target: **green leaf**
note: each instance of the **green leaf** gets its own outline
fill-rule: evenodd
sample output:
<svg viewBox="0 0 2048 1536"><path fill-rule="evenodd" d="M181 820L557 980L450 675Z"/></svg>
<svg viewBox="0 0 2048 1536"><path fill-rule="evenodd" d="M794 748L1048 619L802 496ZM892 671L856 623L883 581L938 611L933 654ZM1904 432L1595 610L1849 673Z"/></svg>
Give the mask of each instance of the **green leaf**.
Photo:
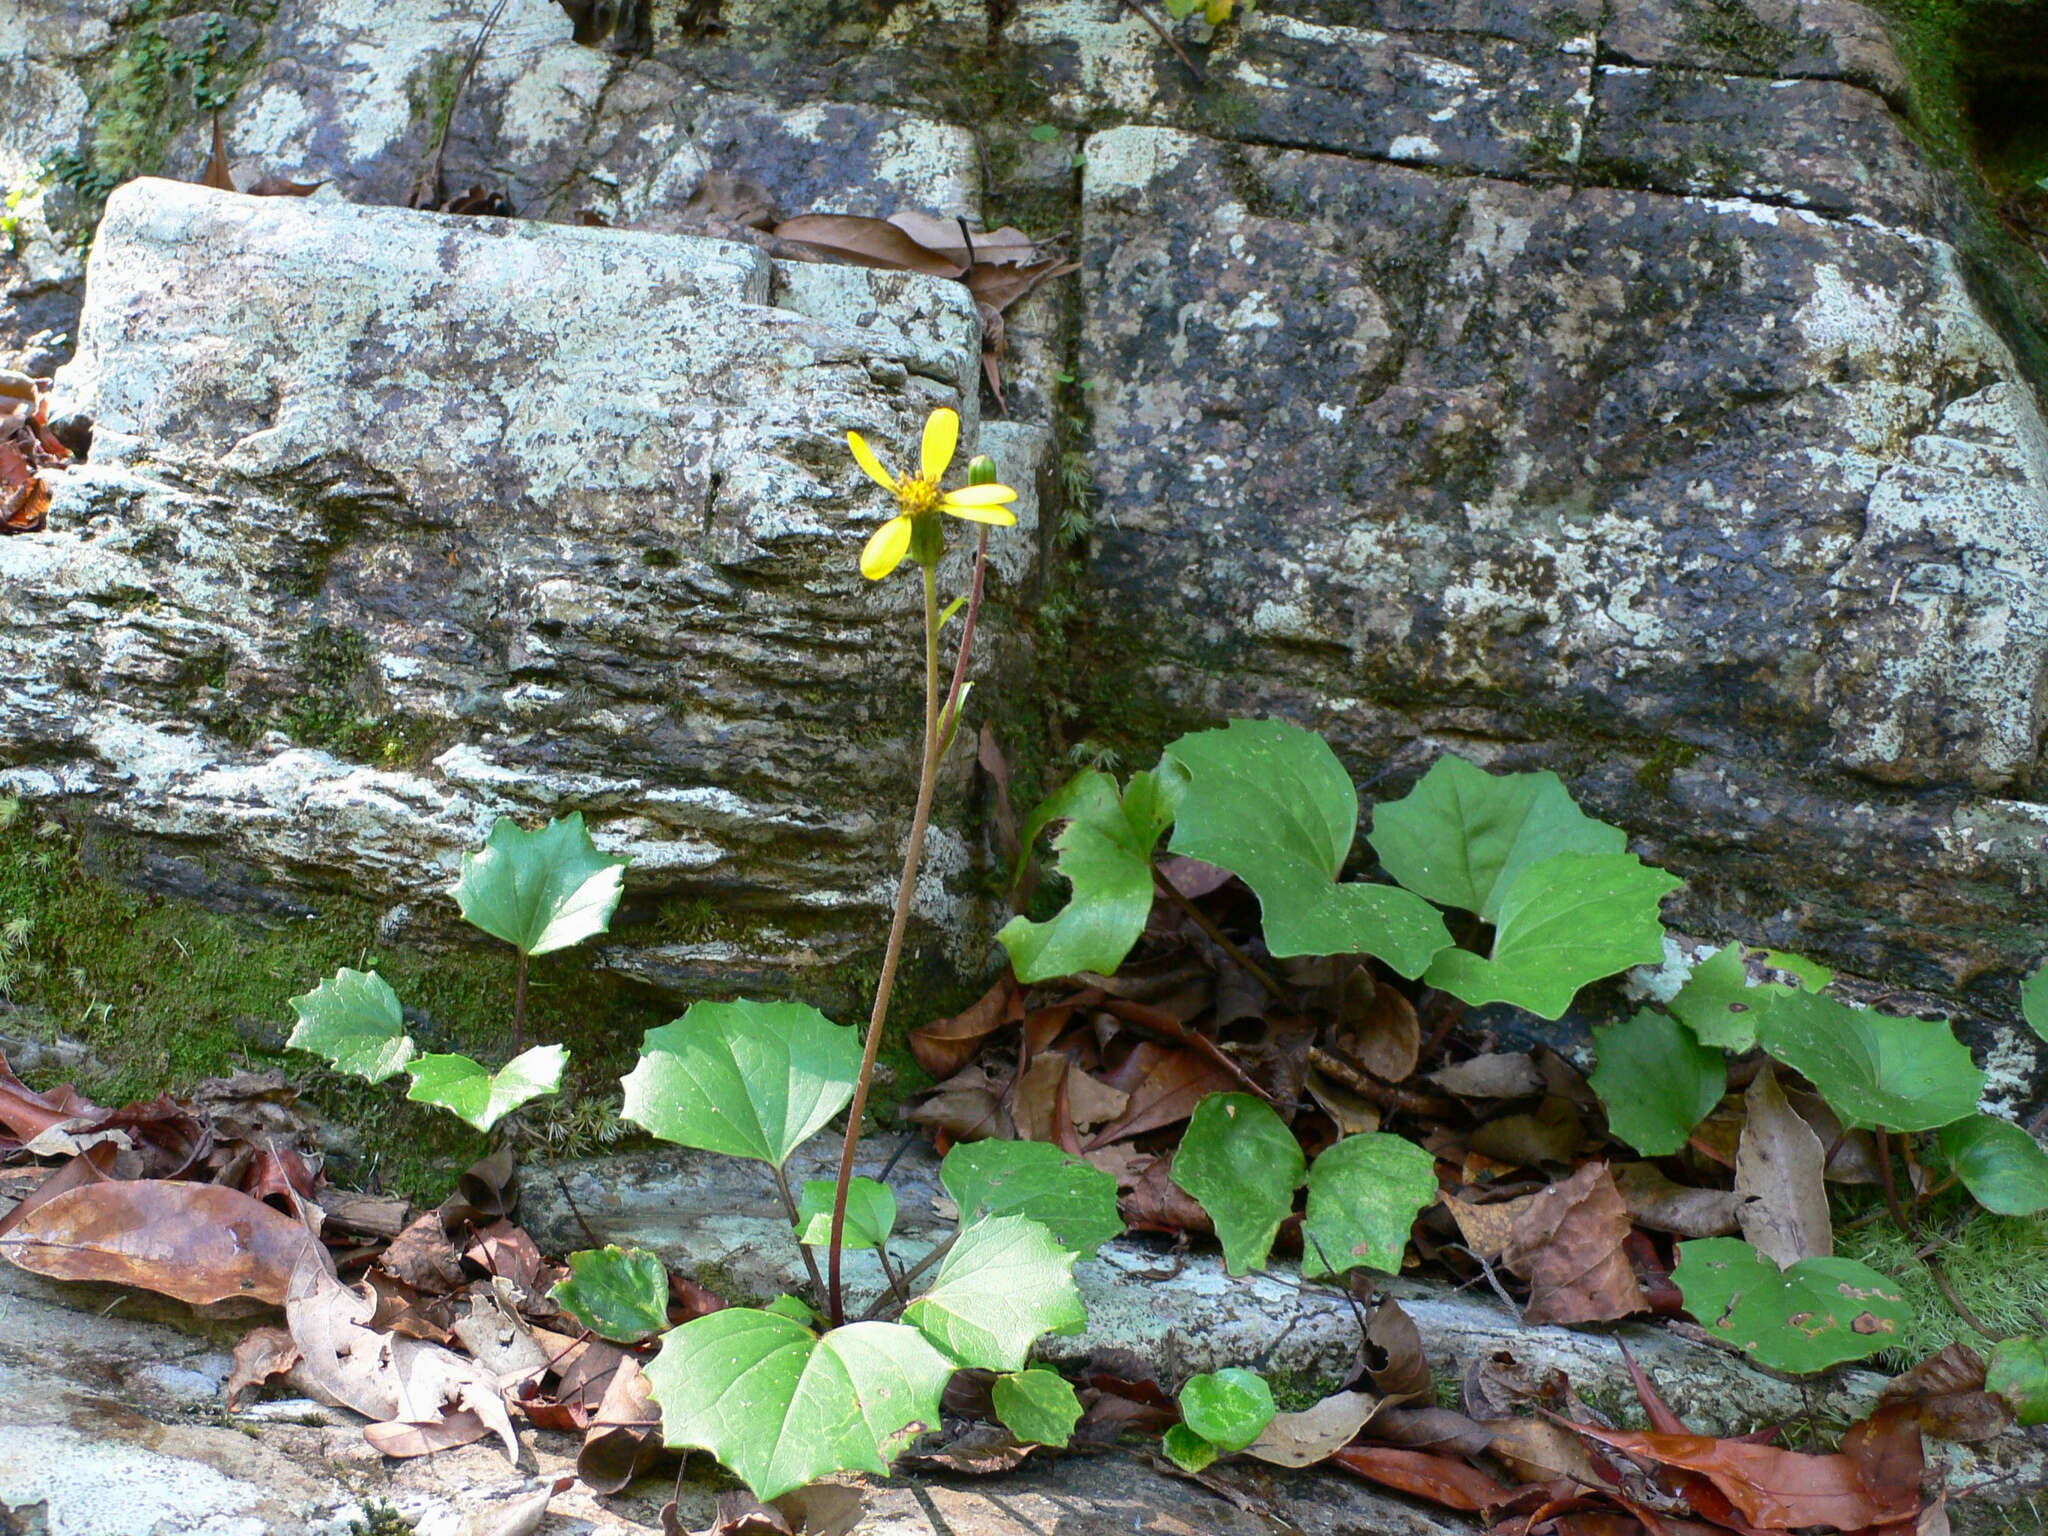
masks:
<svg viewBox="0 0 2048 1536"><path fill-rule="evenodd" d="M1293 1195L1303 1180L1307 1161L1294 1134L1265 1101L1247 1093L1215 1093L1199 1102L1173 1159L1172 1181L1196 1199L1212 1219L1231 1276L1264 1267L1278 1228L1292 1211Z"/></svg>
<svg viewBox="0 0 2048 1536"><path fill-rule="evenodd" d="M1626 834L1583 813L1555 774L1547 772L1493 775L1452 754L1436 762L1405 798L1375 807L1369 839L1385 868L1401 885L1441 905L1473 912L1489 923L1495 921L1504 895L1524 868L1559 853L1620 854L1626 851Z"/></svg>
<svg viewBox="0 0 2048 1536"><path fill-rule="evenodd" d="M849 1249L877 1248L886 1242L893 1230L897 1214L897 1200L889 1185L858 1175L850 1181L841 1245ZM798 1223L802 1243L812 1246L829 1246L837 1187L836 1180L805 1180L799 1202Z"/></svg>
<svg viewBox="0 0 2048 1536"><path fill-rule="evenodd" d="M444 1107L480 1130L489 1130L500 1118L532 1099L556 1092L569 1054L560 1044L529 1048L493 1074L473 1059L457 1054L422 1055L408 1065L413 1079L407 1099Z"/></svg>
<svg viewBox="0 0 2048 1536"><path fill-rule="evenodd" d="M1179 1402L1186 1427L1224 1453L1234 1453L1253 1443L1272 1420L1277 1409L1269 1385L1257 1372L1232 1366L1212 1374L1198 1374L1190 1377L1179 1393Z"/></svg>
<svg viewBox="0 0 2048 1536"><path fill-rule="evenodd" d="M828 1325L829 1319L815 1307L798 1297L786 1294L775 1297L764 1304L763 1310L803 1323L806 1327L817 1329Z"/></svg>
<svg viewBox="0 0 2048 1536"><path fill-rule="evenodd" d="M1049 143L1056 141L1060 136L1061 130L1056 124L1042 123L1033 126L1029 131L1029 136L1034 142Z"/></svg>
<svg viewBox="0 0 2048 1536"><path fill-rule="evenodd" d="M465 920L512 945L531 956L566 948L606 930L620 898L625 859L600 856L588 833L580 811L529 833L507 816L497 819L482 851L466 855L454 894Z"/></svg>
<svg viewBox="0 0 2048 1536"><path fill-rule="evenodd" d="M678 1020L647 1032L640 1062L624 1079L624 1116L674 1144L782 1165L794 1150L832 1119L852 1098L862 1053L856 1029L835 1025L808 1004L742 1001L728 1003L696 1002Z"/></svg>
<svg viewBox="0 0 2048 1536"><path fill-rule="evenodd" d="M1349 1136L1322 1151L1309 1171L1302 1272L1309 1279L1362 1266L1397 1275L1409 1233L1417 1214L1435 1201L1438 1189L1432 1154L1397 1135L1374 1133Z"/></svg>
<svg viewBox="0 0 2048 1536"><path fill-rule="evenodd" d="M2048 1040L2048 964L2044 964L2021 984L2021 1006L2024 1020L2034 1032L2044 1040Z"/></svg>
<svg viewBox="0 0 2048 1536"><path fill-rule="evenodd" d="M622 1344L635 1344L667 1327L668 1284L666 1271L658 1256L646 1250L609 1245L600 1249L580 1251L569 1255L570 1275L556 1284L547 1294L564 1309L598 1336Z"/></svg>
<svg viewBox="0 0 2048 1536"><path fill-rule="evenodd" d="M1673 1276L1689 1312L1713 1334L1738 1346L1765 1367L1805 1375L1848 1360L1865 1358L1898 1342L1911 1311L1897 1283L1856 1261L1833 1257L1803 1259L1784 1271L1740 1239L1720 1238L1678 1244L1679 1262Z"/></svg>
<svg viewBox="0 0 2048 1536"><path fill-rule="evenodd" d="M1169 1459L1185 1471L1192 1473L1200 1472L1215 1462L1220 1454L1218 1448L1183 1424L1175 1424L1167 1429L1162 1439L1162 1449Z"/></svg>
<svg viewBox="0 0 2048 1536"><path fill-rule="evenodd" d="M1773 1056L1803 1074L1847 1126L1914 1132L1943 1126L1974 1112L1987 1080L1946 1021L1885 1016L1812 993L1793 992L1775 1001L1759 1026L1760 1043Z"/></svg>
<svg viewBox="0 0 2048 1536"><path fill-rule="evenodd" d="M1009 953L1019 980L1028 984L1085 970L1113 975L1143 930L1154 900L1153 851L1162 832L1173 820L1170 790L1155 773L1135 773L1120 797L1111 777L1092 769L1082 772L1036 810L1027 829L1026 853L1045 823L1063 819L1068 823L1054 841L1058 870L1073 886L1067 906L1050 921L1038 924L1020 916L1012 919L997 936Z"/></svg>
<svg viewBox="0 0 2048 1536"><path fill-rule="evenodd" d="M1266 944L1273 956L1361 954L1376 956L1405 977L1418 977L1451 939L1439 913L1415 894L1397 887L1337 881L1356 838L1357 790L1324 739L1283 721L1238 721L1220 730L1185 735L1165 749L1168 759L1184 768L1188 779L1177 810L1171 850L1227 869L1248 884L1260 900Z"/></svg>
<svg viewBox="0 0 2048 1536"><path fill-rule="evenodd" d="M1592 1031L1599 1060L1588 1081L1606 1108L1610 1131L1646 1156L1669 1156L1684 1147L1694 1129L1719 1102L1727 1088L1727 1070L1722 1050L1703 1045L1683 1024L1664 1014L1644 1010L1625 1023Z"/></svg>
<svg viewBox="0 0 2048 1536"><path fill-rule="evenodd" d="M1059 1243L1083 1258L1093 1258L1101 1244L1121 1234L1125 1226L1118 1208L1116 1180L1110 1174L1050 1143L989 1140L954 1145L941 1164L939 1179L959 1209L961 1226L970 1226L986 1216L1023 1215L1045 1224Z"/></svg>
<svg viewBox="0 0 2048 1536"><path fill-rule="evenodd" d="M1703 1044L1740 1054L1755 1048L1759 1024L1776 1000L1801 989L1818 993L1832 981L1832 971L1794 954L1775 951L1759 952L1767 966L1799 977L1799 987L1780 982L1751 983L1746 963L1744 946L1732 942L1697 964L1669 1006Z"/></svg>
<svg viewBox="0 0 2048 1536"><path fill-rule="evenodd" d="M1066 1446L1084 1410L1072 1386L1059 1373L1042 1367L998 1376L991 1387L995 1415L1018 1441L1058 1447Z"/></svg>
<svg viewBox="0 0 2048 1536"><path fill-rule="evenodd" d="M378 1083L398 1073L415 1054L414 1042L405 1035L402 1011L397 995L375 970L365 972L344 968L310 992L290 999L299 1019L286 1045L324 1056L338 1070Z"/></svg>
<svg viewBox="0 0 2048 1536"><path fill-rule="evenodd" d="M2048 1154L2026 1130L1998 1116L1977 1114L1945 1126L1939 1135L1942 1152L1973 1197L1985 1208L1999 1215L2026 1216L2048 1208Z"/></svg>
<svg viewBox="0 0 2048 1536"><path fill-rule="evenodd" d="M1490 959L1462 949L1446 949L1429 966L1425 980L1473 1005L1506 1001L1548 1019L1560 1018L1581 986L1638 964L1655 963L1663 959L1663 927L1659 913L1660 901L1683 883L1665 871L1645 865L1634 855L1563 853L1524 867L1502 899Z"/></svg>
<svg viewBox="0 0 2048 1536"><path fill-rule="evenodd" d="M907 1307L903 1317L964 1366L1000 1371L1023 1370L1031 1345L1046 1332L1076 1332L1086 1324L1086 1313L1071 1274L1078 1255L1062 1247L1043 1224L1022 1216L989 1217L963 1230L941 1266L933 1287Z"/></svg>
<svg viewBox="0 0 2048 1536"><path fill-rule="evenodd" d="M938 1427L941 1393L956 1367L913 1328L882 1322L856 1323L818 1336L793 1319L755 1309L727 1308L690 1321L665 1335L659 1354L645 1368L669 1447L707 1449L767 1500L841 1470L886 1474L890 1457L913 1429Z"/></svg>
<svg viewBox="0 0 2048 1536"><path fill-rule="evenodd" d="M2021 1425L2037 1425L2048 1421L2048 1337L2029 1336L2006 1339L1995 1346L1988 1363L1985 1389L2004 1398Z"/></svg>

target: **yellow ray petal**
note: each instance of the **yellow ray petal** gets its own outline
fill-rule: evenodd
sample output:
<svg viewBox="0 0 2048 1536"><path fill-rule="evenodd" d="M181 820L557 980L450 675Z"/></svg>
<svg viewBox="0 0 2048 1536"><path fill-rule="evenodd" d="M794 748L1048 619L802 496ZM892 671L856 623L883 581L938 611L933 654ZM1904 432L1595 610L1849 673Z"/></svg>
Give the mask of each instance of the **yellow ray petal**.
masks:
<svg viewBox="0 0 2048 1536"><path fill-rule="evenodd" d="M897 490L897 481L858 432L849 431L848 438L852 453L860 467L881 486L893 493Z"/></svg>
<svg viewBox="0 0 2048 1536"><path fill-rule="evenodd" d="M948 514L969 521L997 526L1014 526L1017 521L1016 515L1006 507L990 506L957 506L950 503L941 503L941 509Z"/></svg>
<svg viewBox="0 0 2048 1536"><path fill-rule="evenodd" d="M891 519L880 527L866 544L861 557L861 573L870 580L879 580L891 574L903 560L909 548L912 531L911 518L899 516Z"/></svg>
<svg viewBox="0 0 2048 1536"><path fill-rule="evenodd" d="M942 498L942 504L950 508L968 506L989 506L1006 504L1017 499L1018 493L1006 485L991 483L965 487L946 492Z"/></svg>
<svg viewBox="0 0 2048 1536"><path fill-rule="evenodd" d="M950 408L938 408L929 415L923 435L921 461L922 477L936 485L949 466L958 444L960 427L959 415Z"/></svg>

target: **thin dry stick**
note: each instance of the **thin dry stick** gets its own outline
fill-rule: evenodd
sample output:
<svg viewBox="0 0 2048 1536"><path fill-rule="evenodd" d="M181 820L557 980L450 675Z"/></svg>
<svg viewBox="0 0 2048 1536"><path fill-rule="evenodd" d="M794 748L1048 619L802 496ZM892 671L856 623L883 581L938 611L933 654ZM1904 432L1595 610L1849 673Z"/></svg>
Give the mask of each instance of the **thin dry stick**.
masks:
<svg viewBox="0 0 2048 1536"><path fill-rule="evenodd" d="M958 1237L957 1232L929 1250L912 1268L900 1275L900 1283L906 1295L909 1287L950 1252ZM889 1310L893 1298L886 1295L877 1299L863 1315L861 1321L875 1320Z"/></svg>
<svg viewBox="0 0 2048 1536"><path fill-rule="evenodd" d="M1255 978L1276 1001L1285 1001L1285 995L1280 984L1246 952L1226 935L1214 921L1201 911L1156 868L1153 872L1155 888L1186 916L1230 958Z"/></svg>
<svg viewBox="0 0 2048 1536"><path fill-rule="evenodd" d="M1124 6L1146 23L1172 51L1193 77L1198 84L1207 85L1207 80L1203 72L1186 53L1179 43L1139 0L1122 0Z"/></svg>
<svg viewBox="0 0 2048 1536"><path fill-rule="evenodd" d="M1939 1260L1931 1254L1923 1257L1922 1261L1946 1299L1965 1323L1991 1343L2003 1342L2006 1336L1989 1328L1980 1321L1962 1301L1953 1288Z"/></svg>
<svg viewBox="0 0 2048 1536"><path fill-rule="evenodd" d="M478 63L487 40L507 7L509 0L498 0L483 21L453 86L445 113L438 128L430 165L414 183L413 206L421 206L421 196L424 191L425 207L437 206L441 201L441 186L447 138L464 93Z"/></svg>
<svg viewBox="0 0 2048 1536"><path fill-rule="evenodd" d="M1917 1238L1917 1221L1909 1222L1908 1214L1901 1205L1896 1187L1891 1157L1890 1139L1886 1128L1877 1127L1874 1132L1878 1153L1883 1191L1887 1208L1901 1231Z"/></svg>
<svg viewBox="0 0 2048 1536"><path fill-rule="evenodd" d="M797 1231L798 1247L808 1271L814 1295L822 1294L825 1288L811 1246L803 1242L798 1207L788 1183L784 1170L779 1166L773 1166L772 1170L777 1188L792 1226Z"/></svg>

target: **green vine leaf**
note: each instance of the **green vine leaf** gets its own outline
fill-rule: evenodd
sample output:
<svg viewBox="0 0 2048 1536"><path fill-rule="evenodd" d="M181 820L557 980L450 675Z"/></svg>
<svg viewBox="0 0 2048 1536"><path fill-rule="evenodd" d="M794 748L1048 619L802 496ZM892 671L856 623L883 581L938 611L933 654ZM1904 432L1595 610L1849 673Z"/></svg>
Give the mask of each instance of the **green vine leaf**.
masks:
<svg viewBox="0 0 2048 1536"><path fill-rule="evenodd" d="M858 1175L850 1181L841 1245L850 1250L882 1247L892 1233L898 1212L896 1197L888 1184ZM829 1246L837 1186L836 1179L805 1180L797 1212L800 1241L809 1246Z"/></svg>
<svg viewBox="0 0 2048 1536"><path fill-rule="evenodd" d="M1060 1447L1066 1446L1084 1411L1070 1382L1053 1370L1036 1367L1025 1371L998 1376L991 1387L992 1399L996 1416L1018 1441Z"/></svg>
<svg viewBox="0 0 2048 1536"><path fill-rule="evenodd" d="M1987 1080L1946 1021L1885 1016L1812 993L1795 992L1775 1000L1759 1026L1759 1042L1772 1055L1805 1076L1848 1127L1914 1131L1943 1127L1974 1112Z"/></svg>
<svg viewBox="0 0 2048 1536"><path fill-rule="evenodd" d="M1373 955L1407 978L1422 975L1434 955L1452 942L1440 914L1415 894L1395 886L1337 882L1355 840L1358 808L1357 790L1328 744L1319 736L1283 721L1235 721L1222 729L1185 735L1165 749L1167 758L1186 772L1170 848L1237 874L1260 900L1266 946L1274 956L1353 954Z"/></svg>
<svg viewBox="0 0 2048 1536"><path fill-rule="evenodd" d="M1233 1366L1211 1374L1198 1374L1190 1377L1180 1392L1179 1403L1186 1427L1222 1452L1233 1453L1255 1442L1275 1416L1276 1406L1269 1384L1257 1372Z"/></svg>
<svg viewBox="0 0 2048 1536"><path fill-rule="evenodd" d="M820 1011L803 1004L738 1001L729 1003L697 1002L678 1020L647 1032L640 1062L624 1079L624 1116L663 1139L687 1147L783 1165L797 1148L849 1103L862 1057L857 1030L832 1024Z"/></svg>
<svg viewBox="0 0 2048 1536"><path fill-rule="evenodd" d="M576 1252L569 1256L570 1275L557 1283L547 1294L565 1311L598 1336L619 1344L636 1344L667 1327L668 1280L660 1257L646 1250L609 1245L603 1248Z"/></svg>
<svg viewBox="0 0 2048 1536"><path fill-rule="evenodd" d="M457 1054L420 1055L408 1065L413 1079L407 1099L446 1108L479 1130L489 1131L504 1115L535 1098L556 1092L569 1054L561 1045L542 1045L527 1050L494 1073L468 1057Z"/></svg>
<svg viewBox="0 0 2048 1536"><path fill-rule="evenodd" d="M1304 1227L1303 1275L1311 1279L1364 1266L1389 1274L1399 1274L1402 1255L1417 1214L1436 1201L1438 1187L1431 1153L1393 1134L1369 1133L1346 1137L1320 1153L1307 1175L1308 1194Z"/></svg>
<svg viewBox="0 0 2048 1536"><path fill-rule="evenodd" d="M2025 1129L1996 1115L1976 1114L1943 1127L1940 1134L1941 1151L1974 1199L1987 1210L2005 1216L2028 1216L2048 1208L2048 1154Z"/></svg>
<svg viewBox="0 0 2048 1536"><path fill-rule="evenodd" d="M1897 1342L1910 1318L1910 1308L1896 1283L1857 1261L1834 1257L1804 1258L1784 1271L1740 1239L1718 1238L1678 1244L1679 1261L1673 1276L1688 1311L1713 1334L1737 1346L1764 1366L1794 1374L1807 1374L1879 1352Z"/></svg>
<svg viewBox="0 0 2048 1536"><path fill-rule="evenodd" d="M587 832L582 814L577 812L529 833L507 816L497 819L482 851L466 855L454 894L465 920L531 956L566 948L606 930L620 898L626 859L601 856Z"/></svg>
<svg viewBox="0 0 2048 1536"><path fill-rule="evenodd" d="M1429 966L1424 980L1472 1005L1503 1002L1522 1007L1545 1019L1560 1018L1581 986L1637 965L1663 959L1662 899L1683 883L1665 871L1645 865L1634 855L1563 853L1524 867L1500 902L1491 955L1485 958L1464 949L1446 949Z"/></svg>
<svg viewBox="0 0 2048 1536"><path fill-rule="evenodd" d="M1110 1174L1048 1142L987 1140L954 1145L940 1165L940 1181L959 1209L961 1226L971 1226L986 1216L1021 1215L1043 1223L1061 1245L1083 1258L1093 1258L1102 1243L1121 1235L1125 1226L1118 1207L1116 1181Z"/></svg>
<svg viewBox="0 0 2048 1536"><path fill-rule="evenodd" d="M1172 1163L1171 1180L1198 1201L1211 1219L1224 1252L1228 1273L1235 1276L1264 1267L1279 1226L1292 1212L1294 1193L1303 1180L1307 1161L1293 1133L1266 1101L1246 1093L1219 1093L1207 1095L1196 1108Z"/></svg>
<svg viewBox="0 0 2048 1536"><path fill-rule="evenodd" d="M1438 904L1475 913L1488 922L1497 921L1501 900L1524 869L1560 853L1619 854L1626 851L1626 833L1583 813L1555 774L1547 772L1492 775L1454 754L1437 761L1405 798L1375 807L1369 839L1382 864L1400 884Z"/></svg>
<svg viewBox="0 0 2048 1536"><path fill-rule="evenodd" d="M1766 965L1799 977L1799 986L1773 981L1751 983L1742 944L1732 942L1697 964L1669 1006L1701 1042L1739 1055L1755 1048L1760 1022L1776 1000L1800 990L1819 992L1832 980L1832 971L1798 956L1774 951L1761 952Z"/></svg>
<svg viewBox="0 0 2048 1536"><path fill-rule="evenodd" d="M2048 1041L2048 964L2044 964L2021 984L2021 1009L2026 1023L2043 1041Z"/></svg>
<svg viewBox="0 0 2048 1536"><path fill-rule="evenodd" d="M996 936L1008 951L1018 979L1026 984L1084 971L1113 975L1143 930L1154 900L1153 850L1174 815L1170 783L1149 772L1135 773L1121 796L1109 775L1089 768L1078 775L1034 812L1023 840L1027 855L1043 825L1063 818L1068 824L1054 840L1058 872L1068 879L1073 890L1065 908L1051 920L1037 924L1021 916L1012 919Z"/></svg>
<svg viewBox="0 0 2048 1536"><path fill-rule="evenodd" d="M1190 1473L1199 1473L1215 1462L1220 1454L1217 1447L1183 1424L1175 1424L1168 1428L1162 1438L1162 1450L1177 1466Z"/></svg>
<svg viewBox="0 0 2048 1536"><path fill-rule="evenodd" d="M2030 1426L2048 1422L2048 1337L2026 1336L2006 1339L1995 1346L1987 1366L1986 1389L2005 1399L2020 1425Z"/></svg>
<svg viewBox="0 0 2048 1536"><path fill-rule="evenodd" d="M690 1321L665 1336L660 1351L645 1369L669 1447L706 1449L746 1481L760 1500L770 1500L838 1470L885 1474L894 1451L913 1431L939 1427L941 1394L955 1367L914 1328L883 1322L860 1322L819 1336L792 1318L754 1309L727 1308Z"/></svg>
<svg viewBox="0 0 2048 1536"><path fill-rule="evenodd" d="M1078 1255L1062 1247L1043 1224L1021 1216L989 1217L963 1230L942 1264L933 1286L906 1309L903 1317L963 1366L1000 1371L1023 1370L1030 1348L1040 1335L1050 1332L1076 1332L1086 1325L1086 1312L1071 1273Z"/></svg>
<svg viewBox="0 0 2048 1536"><path fill-rule="evenodd" d="M286 1045L324 1056L336 1069L378 1083L400 1072L416 1053L413 1041L405 1035L402 1008L394 991L375 970L366 972L343 968L310 992L289 999L299 1018Z"/></svg>
<svg viewBox="0 0 2048 1536"><path fill-rule="evenodd" d="M1685 1146L1694 1128L1711 1112L1727 1090L1727 1070L1722 1050L1704 1045L1682 1023L1666 1015L1645 1010L1624 1023L1592 1030L1599 1060L1588 1081L1606 1108L1610 1131L1645 1156L1671 1156Z"/></svg>

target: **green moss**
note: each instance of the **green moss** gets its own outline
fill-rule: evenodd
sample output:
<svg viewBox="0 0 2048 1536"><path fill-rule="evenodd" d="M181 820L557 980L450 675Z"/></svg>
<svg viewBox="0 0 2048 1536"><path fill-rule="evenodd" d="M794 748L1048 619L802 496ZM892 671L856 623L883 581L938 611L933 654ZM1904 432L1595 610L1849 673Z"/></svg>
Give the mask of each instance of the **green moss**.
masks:
<svg viewBox="0 0 2048 1536"><path fill-rule="evenodd" d="M401 1515L395 1507L383 1500L374 1500L364 1506L363 1518L350 1520L347 1536L408 1536L416 1530L414 1522Z"/></svg>
<svg viewBox="0 0 2048 1536"><path fill-rule="evenodd" d="M1836 1253L1867 1264L1899 1281L1913 1313L1905 1333L1879 1360L1892 1369L1903 1369L1955 1342L1986 1351L1989 1342L1955 1310L1915 1252L1936 1232L1960 1229L1939 1251L1939 1259L1959 1300L1982 1325L2002 1335L2042 1332L2042 1317L2048 1314L2048 1219L1980 1216L1968 1221L1969 1206L1951 1203L1923 1216L1923 1236L1912 1240L1887 1219L1837 1232Z"/></svg>
<svg viewBox="0 0 2048 1536"><path fill-rule="evenodd" d="M1638 768L1634 776L1636 784L1647 792L1660 796L1667 796L1673 775L1679 769L1691 765L1700 756L1697 748L1674 739L1666 739L1658 742Z"/></svg>
<svg viewBox="0 0 2048 1536"><path fill-rule="evenodd" d="M267 724L275 724L296 742L354 760L389 767L414 766L430 755L437 742L438 728L431 722L389 707L367 640L357 632L322 625L311 628L299 642L293 659L303 686L267 721L242 721L240 735L253 738Z"/></svg>
<svg viewBox="0 0 2048 1536"><path fill-rule="evenodd" d="M450 1117L406 1101L399 1082L372 1087L325 1072L313 1057L278 1049L294 1017L288 1001L343 965L376 967L420 1016L413 1031L429 1049L462 1049L492 1060L500 1055L515 982L511 951L484 943L431 956L378 943L376 913L366 902L327 900L311 920L263 921L225 916L134 889L109 871L132 862L132 848L84 838L50 815L28 812L0 822L0 907L15 938L0 961L9 1030L79 1039L93 1054L79 1087L99 1101L122 1102L186 1088L205 1076L283 1065L314 1106L358 1134L363 1156L336 1165L337 1178L380 1181L386 1189L437 1201L486 1143ZM617 1076L629 1068L642 1033L672 1013L594 975L574 950L534 962L528 1009L533 1034L569 1045L574 1057L562 1099L543 1101L525 1116L546 1149L559 1153L607 1151L622 1133L616 1123Z"/></svg>

